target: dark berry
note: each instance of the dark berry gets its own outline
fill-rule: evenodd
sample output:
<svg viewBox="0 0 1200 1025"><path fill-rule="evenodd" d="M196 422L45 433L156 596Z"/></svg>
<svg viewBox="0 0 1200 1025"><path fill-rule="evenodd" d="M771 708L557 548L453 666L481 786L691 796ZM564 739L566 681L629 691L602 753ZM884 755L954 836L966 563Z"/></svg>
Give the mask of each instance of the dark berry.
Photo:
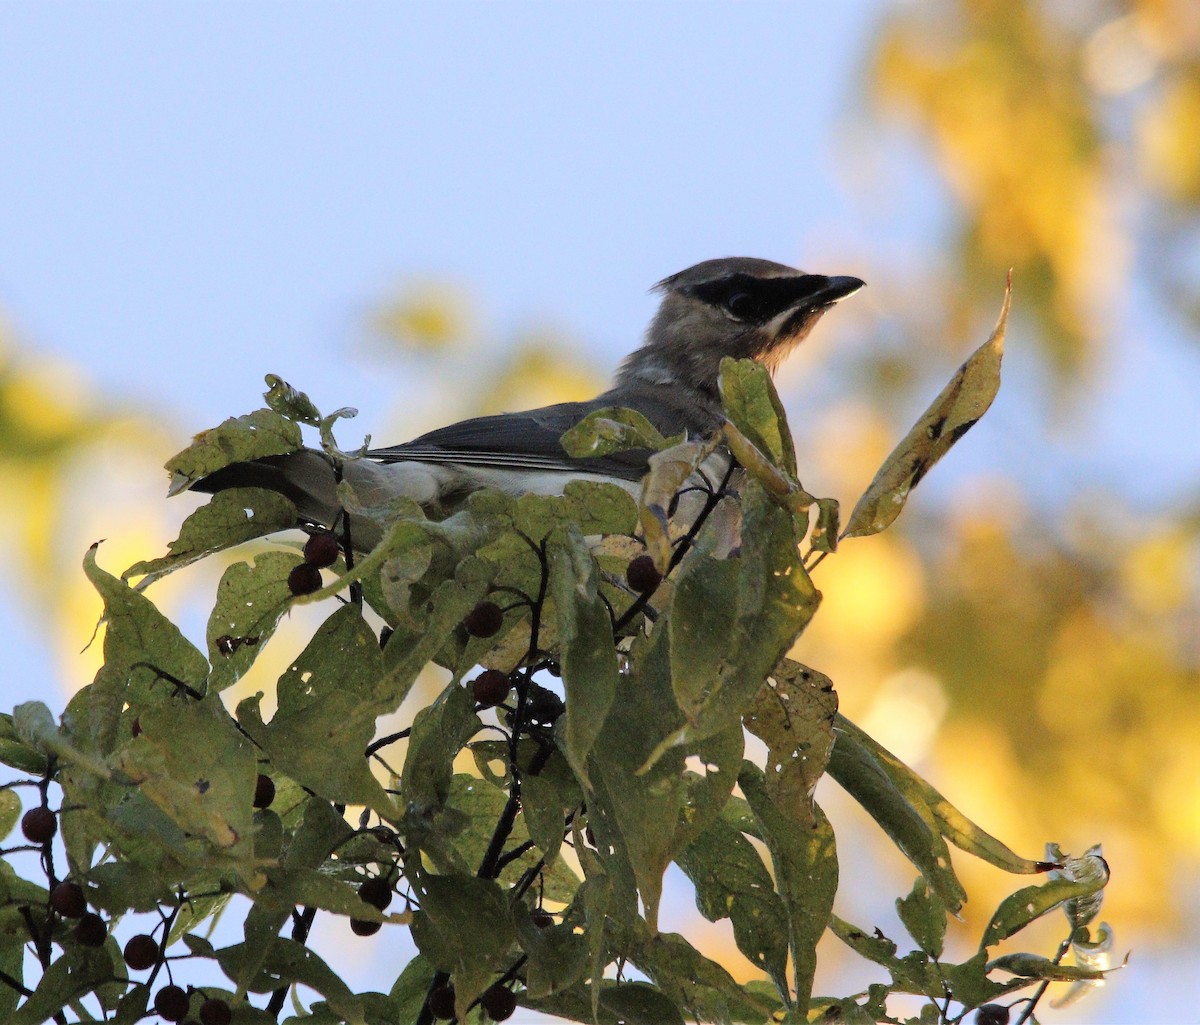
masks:
<svg viewBox="0 0 1200 1025"><path fill-rule="evenodd" d="M994 1003L982 1005L977 1009L974 1020L976 1025L1007 1025L1010 1018L1010 1012L1007 1006Z"/></svg>
<svg viewBox="0 0 1200 1025"><path fill-rule="evenodd" d="M199 1019L202 1025L230 1025L232 1018L232 1012L228 1003L223 999L214 997L204 1001L199 1010Z"/></svg>
<svg viewBox="0 0 1200 1025"><path fill-rule="evenodd" d="M50 892L49 899L51 907L60 915L65 918L76 919L82 917L87 908L86 896L83 889L79 884L68 881L58 883Z"/></svg>
<svg viewBox="0 0 1200 1025"><path fill-rule="evenodd" d="M190 1002L188 995L181 987L174 985L166 985L155 994L154 1003L155 1011L165 1020L171 1022L181 1022L187 1015Z"/></svg>
<svg viewBox="0 0 1200 1025"><path fill-rule="evenodd" d="M303 552L304 558L307 563L318 568L324 568L332 565L340 555L340 549L335 533L328 531L310 535L305 545Z"/></svg>
<svg viewBox="0 0 1200 1025"><path fill-rule="evenodd" d="M160 956L159 946L152 936L145 934L140 934L132 937L126 944L124 948L124 958L127 965L131 970L138 971L146 970L157 964Z"/></svg>
<svg viewBox="0 0 1200 1025"><path fill-rule="evenodd" d="M104 944L107 937L107 928L103 919L97 914L89 912L81 916L73 931L76 941L86 947L98 947Z"/></svg>
<svg viewBox="0 0 1200 1025"><path fill-rule="evenodd" d="M515 1010L517 1002L513 993L503 985L496 983L484 992L480 999L480 1003L485 1012L495 1021L503 1021L509 1018Z"/></svg>
<svg viewBox="0 0 1200 1025"><path fill-rule="evenodd" d="M640 594L651 592L656 589L661 582L662 576L656 567L652 558L646 553L631 560L626 571L626 581L632 589Z"/></svg>
<svg viewBox="0 0 1200 1025"><path fill-rule="evenodd" d="M495 669L487 669L472 681L472 688L474 700L478 703L489 707L501 704L508 697L512 684L507 674Z"/></svg>
<svg viewBox="0 0 1200 1025"><path fill-rule="evenodd" d="M548 928L554 924L553 916L548 912L541 908L536 908L531 911L530 915L532 923L536 928L543 929Z"/></svg>
<svg viewBox="0 0 1200 1025"><path fill-rule="evenodd" d="M315 566L309 563L301 563L293 568L288 576L287 584L290 592L296 596L300 596L310 594L320 589L322 585L321 571Z"/></svg>
<svg viewBox="0 0 1200 1025"><path fill-rule="evenodd" d="M463 620L463 625L469 634L475 637L484 638L494 636L501 628L503 621L503 614L499 607L492 601L485 600L479 602L467 615Z"/></svg>
<svg viewBox="0 0 1200 1025"><path fill-rule="evenodd" d="M350 919L350 926L352 931L355 935L365 937L373 935L381 929L381 923L376 921L355 919Z"/></svg>
<svg viewBox="0 0 1200 1025"><path fill-rule="evenodd" d="M393 899L393 891L386 881L380 877L365 880L359 887L358 892L361 899L381 912L387 909Z"/></svg>
<svg viewBox="0 0 1200 1025"><path fill-rule="evenodd" d="M27 811L22 818L22 832L29 841L36 844L43 844L51 840L57 832L57 820L55 815L48 807L38 806Z"/></svg>
<svg viewBox="0 0 1200 1025"><path fill-rule="evenodd" d="M450 1019L455 1017L455 991L453 985L445 984L433 990L429 997L429 1008L434 1017L438 1019Z"/></svg>
<svg viewBox="0 0 1200 1025"><path fill-rule="evenodd" d="M532 723L548 726L553 724L565 711L564 701L555 693L536 684L530 691L526 707L527 714Z"/></svg>
<svg viewBox="0 0 1200 1025"><path fill-rule="evenodd" d="M254 807L260 809L268 808L272 803L276 795L276 788L272 778L264 774L258 774L256 781L253 802Z"/></svg>

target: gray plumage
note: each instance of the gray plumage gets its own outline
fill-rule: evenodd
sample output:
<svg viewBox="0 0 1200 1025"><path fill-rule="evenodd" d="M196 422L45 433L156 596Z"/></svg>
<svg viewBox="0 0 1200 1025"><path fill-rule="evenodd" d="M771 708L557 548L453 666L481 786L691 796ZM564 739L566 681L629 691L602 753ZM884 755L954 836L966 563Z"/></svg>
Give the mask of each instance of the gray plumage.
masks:
<svg viewBox="0 0 1200 1025"><path fill-rule="evenodd" d="M716 382L723 357L755 358L773 372L832 304L862 287L860 279L806 274L781 264L755 258L727 258L706 261L662 280L654 287L664 297L642 345L622 362L612 388L589 401L562 403L528 411L473 418L434 430L404 444L368 451L367 458L346 463L345 476L363 500L382 501L399 496L410 497L435 517L452 512L473 491L489 485L513 493L559 493L567 481L580 477L613 481L636 495L650 453L639 450L586 459L570 458L561 446L561 435L590 413L612 405L637 409L664 435L704 436L713 432L723 420ZM339 511L331 465L320 452L308 451L227 467L193 484L191 489L210 493L233 487L263 487L283 493L296 502L302 519L332 525ZM370 538L356 538L356 545L370 546Z"/></svg>

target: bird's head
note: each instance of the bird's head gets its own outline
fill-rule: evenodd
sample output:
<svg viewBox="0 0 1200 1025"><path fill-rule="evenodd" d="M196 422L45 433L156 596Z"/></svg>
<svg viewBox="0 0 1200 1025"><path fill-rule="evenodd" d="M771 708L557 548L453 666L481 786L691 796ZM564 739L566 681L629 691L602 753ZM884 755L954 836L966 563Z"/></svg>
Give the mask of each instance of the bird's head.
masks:
<svg viewBox="0 0 1200 1025"><path fill-rule="evenodd" d="M648 331L644 345L625 362L621 376L653 383L684 383L715 395L720 362L723 357L754 358L773 372L830 306L864 286L859 278L807 274L790 267L763 259L737 257L708 260L661 280L654 288L663 294L661 305Z"/></svg>

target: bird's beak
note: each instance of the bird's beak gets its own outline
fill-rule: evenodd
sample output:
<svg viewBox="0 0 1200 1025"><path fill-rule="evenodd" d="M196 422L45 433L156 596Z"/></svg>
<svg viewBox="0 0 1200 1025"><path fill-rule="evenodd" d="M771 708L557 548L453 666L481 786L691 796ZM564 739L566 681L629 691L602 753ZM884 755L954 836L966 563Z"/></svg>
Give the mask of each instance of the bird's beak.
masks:
<svg viewBox="0 0 1200 1025"><path fill-rule="evenodd" d="M802 304L807 307L826 307L860 290L865 284L862 280L851 276L824 277L816 289L803 298Z"/></svg>

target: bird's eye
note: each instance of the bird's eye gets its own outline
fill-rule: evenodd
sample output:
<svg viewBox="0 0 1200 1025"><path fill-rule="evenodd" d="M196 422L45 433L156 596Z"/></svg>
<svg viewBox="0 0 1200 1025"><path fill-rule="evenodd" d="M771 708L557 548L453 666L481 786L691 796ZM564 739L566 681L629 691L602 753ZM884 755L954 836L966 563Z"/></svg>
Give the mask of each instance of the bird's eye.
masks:
<svg viewBox="0 0 1200 1025"><path fill-rule="evenodd" d="M724 303L725 309L734 317L739 320L748 319L754 312L756 304L753 296L745 292L737 292L727 298Z"/></svg>

